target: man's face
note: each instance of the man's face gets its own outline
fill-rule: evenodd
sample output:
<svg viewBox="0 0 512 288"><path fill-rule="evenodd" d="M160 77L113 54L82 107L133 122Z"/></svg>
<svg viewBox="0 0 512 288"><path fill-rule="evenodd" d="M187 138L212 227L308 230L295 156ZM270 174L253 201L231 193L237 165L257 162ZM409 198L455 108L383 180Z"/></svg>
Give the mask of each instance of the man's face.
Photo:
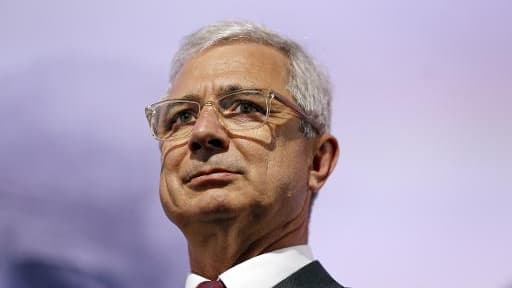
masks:
<svg viewBox="0 0 512 288"><path fill-rule="evenodd" d="M308 175L312 159L313 141L303 137L299 128L300 120L288 113L277 114L278 109L289 113L290 109L273 101L272 108L276 110L276 114L271 113L268 123L260 128L244 131L228 131L219 120L219 115L214 108L206 106L201 110L189 139L179 142L163 142L160 196L166 213L182 230L186 236L197 232L202 223L234 220L249 237L256 237L283 225L298 217L307 217L309 206ZM292 100L286 87L289 79L287 57L274 48L254 43L235 42L210 48L188 61L181 70L169 92L168 98L177 99L192 95L202 102L215 101L223 91L238 88L250 88L271 89Z"/></svg>

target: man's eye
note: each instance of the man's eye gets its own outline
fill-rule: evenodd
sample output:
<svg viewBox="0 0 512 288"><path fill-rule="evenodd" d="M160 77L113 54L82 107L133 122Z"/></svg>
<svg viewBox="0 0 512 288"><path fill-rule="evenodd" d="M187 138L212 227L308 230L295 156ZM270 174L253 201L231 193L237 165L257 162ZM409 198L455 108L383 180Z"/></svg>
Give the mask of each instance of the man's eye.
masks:
<svg viewBox="0 0 512 288"><path fill-rule="evenodd" d="M184 110L176 113L170 117L170 121L167 122L167 130L172 131L176 131L174 130L179 129L184 126L189 124L193 124L195 120L195 114L193 111L189 110Z"/></svg>
<svg viewBox="0 0 512 288"><path fill-rule="evenodd" d="M183 124L185 124L194 120L194 114L190 111L182 111L175 115L175 116L173 120L174 123Z"/></svg>
<svg viewBox="0 0 512 288"><path fill-rule="evenodd" d="M233 112L242 114L259 113L265 113L265 109L262 107L254 103L248 101L244 101L242 102L234 103L233 108Z"/></svg>

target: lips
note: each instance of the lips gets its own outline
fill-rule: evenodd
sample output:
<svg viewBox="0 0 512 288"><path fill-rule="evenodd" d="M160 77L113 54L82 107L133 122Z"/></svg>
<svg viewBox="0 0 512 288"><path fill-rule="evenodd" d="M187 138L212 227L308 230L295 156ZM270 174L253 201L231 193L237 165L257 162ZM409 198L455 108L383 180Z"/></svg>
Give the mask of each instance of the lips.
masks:
<svg viewBox="0 0 512 288"><path fill-rule="evenodd" d="M228 169L222 168L212 168L208 169L205 169L194 172L189 175L190 176L185 177L184 182L187 184L191 184L196 185L203 184L206 182L223 182L227 181L232 180L233 177L242 174L239 172Z"/></svg>

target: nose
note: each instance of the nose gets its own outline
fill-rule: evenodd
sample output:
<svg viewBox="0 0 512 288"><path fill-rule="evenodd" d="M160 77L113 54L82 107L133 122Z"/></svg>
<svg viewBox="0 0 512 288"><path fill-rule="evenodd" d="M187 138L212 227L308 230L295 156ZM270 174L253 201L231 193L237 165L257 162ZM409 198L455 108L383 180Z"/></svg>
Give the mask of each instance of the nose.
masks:
<svg viewBox="0 0 512 288"><path fill-rule="evenodd" d="M198 152L203 150L216 153L227 150L229 143L229 137L224 127L220 121L218 114L213 106L209 105L205 105L199 114L191 134L189 144L189 149L193 152Z"/></svg>

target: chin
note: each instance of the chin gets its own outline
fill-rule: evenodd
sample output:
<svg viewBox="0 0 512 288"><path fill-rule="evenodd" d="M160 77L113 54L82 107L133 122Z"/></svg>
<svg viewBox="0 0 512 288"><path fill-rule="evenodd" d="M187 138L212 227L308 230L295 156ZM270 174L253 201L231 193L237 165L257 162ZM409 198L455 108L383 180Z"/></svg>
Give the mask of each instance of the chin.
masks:
<svg viewBox="0 0 512 288"><path fill-rule="evenodd" d="M197 208L193 213L200 219L226 219L235 217L241 209L240 205L232 195L233 191L227 191L224 189L211 189L200 193L204 194L196 198L193 205Z"/></svg>

